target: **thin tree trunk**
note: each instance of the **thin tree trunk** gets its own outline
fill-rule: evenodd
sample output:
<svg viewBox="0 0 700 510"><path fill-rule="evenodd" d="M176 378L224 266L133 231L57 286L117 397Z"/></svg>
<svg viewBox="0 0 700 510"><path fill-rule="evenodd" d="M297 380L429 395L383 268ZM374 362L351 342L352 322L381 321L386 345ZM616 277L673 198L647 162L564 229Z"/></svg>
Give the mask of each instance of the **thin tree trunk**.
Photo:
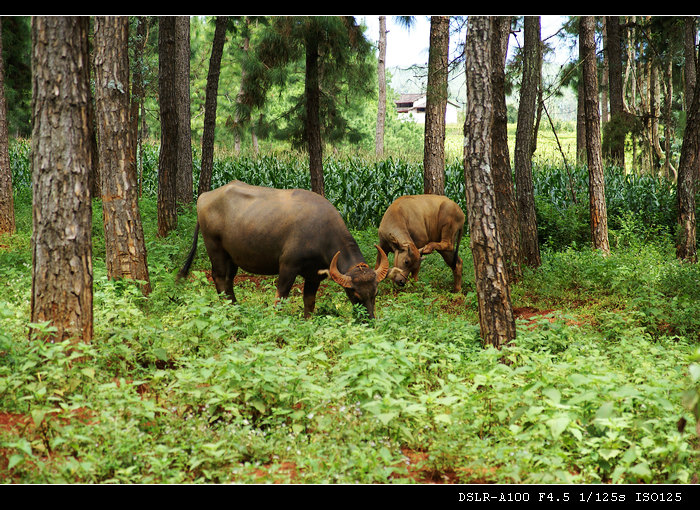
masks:
<svg viewBox="0 0 700 510"><path fill-rule="evenodd" d="M9 155L9 139L6 102L4 91L4 67L2 55L2 23L0 20L0 235L5 234L12 234L16 232L12 179Z"/></svg>
<svg viewBox="0 0 700 510"><path fill-rule="evenodd" d="M692 102L688 114L681 152L678 174L677 192L679 213L678 218L679 225L676 252L677 258L693 263L697 263L696 217L695 213L696 209L695 196L697 183L696 179L700 171L700 93L698 93L698 83L700 83L700 76L696 76Z"/></svg>
<svg viewBox="0 0 700 510"><path fill-rule="evenodd" d="M89 82L88 57L88 17L32 17L32 173L33 207L31 323L49 322L56 329L51 339L59 342L65 340L90 342L93 336L93 284L91 222L92 212L89 187L90 141L88 125Z"/></svg>
<svg viewBox="0 0 700 510"><path fill-rule="evenodd" d="M672 62L671 58L667 58L665 69L665 73L664 88L665 92L664 105L664 135L665 133L664 147L665 161L664 166L666 176L676 182L678 177L676 168L672 163L672 159L671 142L673 134L672 118L673 92Z"/></svg>
<svg viewBox="0 0 700 510"><path fill-rule="evenodd" d="M95 124L94 99L91 87L88 91L89 98L88 101L88 127L90 142L90 167L89 174L91 194L91 198L101 197L101 182L99 158L97 131ZM90 69L88 75L94 67L90 61Z"/></svg>
<svg viewBox="0 0 700 510"><path fill-rule="evenodd" d="M538 77L538 59L537 54L540 43L540 18L536 16L525 16L525 54L523 62L523 74L518 112L515 148L515 167L516 189L520 218L521 240L521 255L524 263L533 268L539 267L541 262L537 231L532 172L531 151L536 102Z"/></svg>
<svg viewBox="0 0 700 510"><path fill-rule="evenodd" d="M651 85L650 89L651 133L652 148L656 157L654 168L661 174L660 162L666 158L661 147L659 135L659 120L661 116L661 100L660 85L658 65L658 60L655 58L651 65Z"/></svg>
<svg viewBox="0 0 700 510"><path fill-rule="evenodd" d="M177 201L184 204L192 203L193 197L193 165L192 152L190 100L190 23L189 16L175 16L176 29L175 44L176 50L175 79L178 125L178 156L176 177Z"/></svg>
<svg viewBox="0 0 700 510"><path fill-rule="evenodd" d="M324 184L320 122L320 102L318 54L318 42L314 33L307 39L306 52L305 90L306 104L306 132L308 144L311 190L323 196L325 195Z"/></svg>
<svg viewBox="0 0 700 510"><path fill-rule="evenodd" d="M627 61L623 84L623 110L632 113L636 111L637 85L637 76L635 63L636 59L636 52L634 42L636 32L634 26L636 22L636 16L626 17L626 24L630 25L627 31ZM629 93L625 93L628 89Z"/></svg>
<svg viewBox="0 0 700 510"><path fill-rule="evenodd" d="M492 123L493 115L490 62L491 30L491 20L487 17L469 16L465 49L467 94L464 133L464 153L465 187L471 247L474 263L481 336L484 344L499 348L515 338L515 326L506 267L504 263L499 235L494 185L490 170Z"/></svg>
<svg viewBox="0 0 700 510"><path fill-rule="evenodd" d="M148 38L148 18L140 16L135 18L137 25L135 43L133 47L134 56L132 92L130 98L130 111L129 115L130 133L131 141L130 145L131 157L134 162L139 161L139 168L138 177L139 191L138 195L141 196L142 182L141 176L142 158L137 158L137 153L142 146L139 134L139 115L143 113L143 109L145 93L143 73L144 67L143 54Z"/></svg>
<svg viewBox="0 0 700 510"><path fill-rule="evenodd" d="M375 142L375 152L378 157L382 157L384 152L384 137L386 114L386 72L385 68L387 39L386 34L386 16L379 16L378 64L377 68L378 80L378 108L376 129Z"/></svg>
<svg viewBox="0 0 700 510"><path fill-rule="evenodd" d="M582 71L579 71L579 83L577 91L577 105L576 128L576 159L579 164L586 164L586 141L585 120L584 101L583 84Z"/></svg>
<svg viewBox="0 0 700 510"><path fill-rule="evenodd" d="M135 140L131 133L129 118L129 105L128 16L106 17L97 16L94 20L96 115L99 140L102 186L102 201L107 273L110 279L124 278L142 282L141 287L144 294L149 294L151 289L146 259L146 250L138 202L138 185L133 150Z"/></svg>
<svg viewBox="0 0 700 510"><path fill-rule="evenodd" d="M510 32L511 16L493 16L492 21L491 54L493 106L493 137L491 162L493 177L496 203L501 227L500 231L503 248L503 254L510 282L517 282L522 275L520 251L520 225L509 154L507 127L507 110L505 98L505 64L507 48Z"/></svg>
<svg viewBox="0 0 700 510"><path fill-rule="evenodd" d="M653 107L652 80L653 75L652 70L653 66L650 58L646 58L646 62L638 62L640 82L640 110L644 125L642 145L642 158L647 172L651 174L655 171L653 141L654 137L653 132L654 123L652 118L654 109Z"/></svg>
<svg viewBox="0 0 700 510"><path fill-rule="evenodd" d="M239 111L237 109L234 113L234 151L236 155L240 154L242 142L243 127L241 124ZM250 43L250 18L245 15L244 22L245 24L243 38L243 51L246 55L249 53ZM241 70L241 83L237 99L239 103L244 94L243 87L245 80L246 71L243 67Z"/></svg>
<svg viewBox="0 0 700 510"><path fill-rule="evenodd" d="M539 128L541 121L543 106L542 74L543 56L543 44L538 40L537 49L535 53L537 60L536 66L537 70L535 87L537 91L535 103L535 112L534 123L532 132L531 157L534 157L537 147L537 143Z"/></svg>
<svg viewBox="0 0 700 510"><path fill-rule="evenodd" d="M624 169L625 165L625 135L621 134L622 128L625 123L624 117L625 113L624 110L622 81L622 52L620 26L618 16L606 16L607 38L608 73L610 100L610 121L614 123L615 127L613 130L614 134L611 146L611 158L614 164L619 167Z"/></svg>
<svg viewBox="0 0 700 510"><path fill-rule="evenodd" d="M606 49L603 53L603 67L601 75L601 121L604 126L610 119L610 100L609 96L610 84L610 52L609 48L610 40L608 33L610 21L608 16L602 18L602 31L603 47Z"/></svg>
<svg viewBox="0 0 700 510"><path fill-rule="evenodd" d="M684 69L685 77L685 109L689 112L696 88L698 61L696 48L697 32L696 16L689 16L685 18L685 41L684 45L685 61ZM700 192L700 165L698 165L695 177L696 192ZM680 168L679 170L679 181L680 179Z"/></svg>
<svg viewBox="0 0 700 510"><path fill-rule="evenodd" d="M695 16L686 16L684 19L684 81L685 99L684 106L687 113L690 109L692 104L696 81L696 75L697 57L696 48L697 32Z"/></svg>
<svg viewBox="0 0 700 510"><path fill-rule="evenodd" d="M595 22L592 16L581 16L580 21L580 61L582 62L584 82L583 84L586 120L587 153L589 177L590 214L590 223L592 243L594 248L609 254L607 218L601 148L600 121L598 98L597 64L595 50Z"/></svg>
<svg viewBox="0 0 700 510"><path fill-rule="evenodd" d="M447 85L449 46L449 16L432 16L431 19L426 106L424 144L424 194L431 194L444 195L445 181L444 163L445 159L445 116L447 100Z"/></svg>
<svg viewBox="0 0 700 510"><path fill-rule="evenodd" d="M158 237L164 237L177 226L177 211L176 207L177 189L176 185L178 157L179 148L177 102L175 84L176 47L175 40L175 18L171 16L159 17L159 90L161 126L161 139L159 159L158 186Z"/></svg>
<svg viewBox="0 0 700 510"><path fill-rule="evenodd" d="M218 88L221 62L226 36L227 16L217 16L216 24L210 59L206 90L204 124L202 138L202 149L200 177L198 187L198 195L210 190L212 177L216 118Z"/></svg>

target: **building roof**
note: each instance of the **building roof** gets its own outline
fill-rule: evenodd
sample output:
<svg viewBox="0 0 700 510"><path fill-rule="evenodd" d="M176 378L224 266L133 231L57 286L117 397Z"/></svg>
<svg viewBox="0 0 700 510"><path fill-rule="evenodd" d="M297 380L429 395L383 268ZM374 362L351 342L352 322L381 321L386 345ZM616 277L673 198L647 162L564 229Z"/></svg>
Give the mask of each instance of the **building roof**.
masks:
<svg viewBox="0 0 700 510"><path fill-rule="evenodd" d="M403 93L394 101L397 108L397 112L401 113L405 113L411 110L419 107L424 108L426 107L427 97L426 93ZM460 107L452 101L448 100L447 103L457 108Z"/></svg>

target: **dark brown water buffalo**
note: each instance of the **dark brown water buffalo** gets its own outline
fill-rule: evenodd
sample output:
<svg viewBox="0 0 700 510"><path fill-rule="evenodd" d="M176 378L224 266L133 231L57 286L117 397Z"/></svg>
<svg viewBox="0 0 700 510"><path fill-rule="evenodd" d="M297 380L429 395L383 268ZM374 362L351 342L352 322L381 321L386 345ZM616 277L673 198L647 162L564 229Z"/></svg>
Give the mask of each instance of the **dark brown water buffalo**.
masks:
<svg viewBox="0 0 700 510"><path fill-rule="evenodd" d="M389 207L382 218L378 231L380 248L386 252L394 251L394 266L387 276L402 287L410 276L417 280L422 256L437 251L452 270L454 279L453 292L460 292L462 280L462 261L458 254L459 244L462 237L465 215L456 203L444 196L436 195L410 195L397 198Z"/></svg>
<svg viewBox="0 0 700 510"><path fill-rule="evenodd" d="M366 308L370 318L374 318L375 304L378 283L387 275L389 263L385 252L375 244L378 251L377 262L374 269L368 266L355 240L348 230L339 212L324 198L313 192L305 190L280 190L249 185L239 181L233 181L217 189L201 194L197 202L197 221L192 248L178 276L183 277L188 273L196 251L198 235L200 230L212 265L213 276L217 291L226 293L235 303L233 280L239 268L249 273L268 275L278 274L276 300L287 297L298 274L304 278L304 314L307 318L313 312L319 283L328 276L342 286L353 304L361 304Z"/></svg>

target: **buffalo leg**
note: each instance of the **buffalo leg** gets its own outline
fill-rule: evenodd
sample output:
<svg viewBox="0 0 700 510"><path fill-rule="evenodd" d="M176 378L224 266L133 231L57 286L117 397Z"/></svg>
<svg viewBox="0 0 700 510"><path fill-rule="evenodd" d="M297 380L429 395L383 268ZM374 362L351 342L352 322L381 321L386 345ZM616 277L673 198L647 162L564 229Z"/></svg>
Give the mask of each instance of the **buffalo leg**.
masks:
<svg viewBox="0 0 700 510"><path fill-rule="evenodd" d="M292 271L286 270L280 266L280 270L276 288L275 304L278 304L280 300L287 298L295 281L296 276L296 272Z"/></svg>
<svg viewBox="0 0 700 510"><path fill-rule="evenodd" d="M449 225L445 224L441 229L440 236L440 242L433 241L428 243L423 247L419 249L419 253L426 255L432 253L433 251L444 252L442 251L448 252L454 250L456 242L461 238L461 232L455 232Z"/></svg>
<svg viewBox="0 0 700 510"><path fill-rule="evenodd" d="M462 272L463 264L456 249L451 251L443 251L439 252L446 264L452 269L453 275L453 293L461 292L462 282Z"/></svg>
<svg viewBox="0 0 700 510"><path fill-rule="evenodd" d="M303 292L304 312L304 317L306 318L310 317L313 312L315 308L316 296L318 289L320 285L320 280L316 279L305 279L304 284Z"/></svg>
<svg viewBox="0 0 700 510"><path fill-rule="evenodd" d="M236 299L233 287L233 281L238 269L226 251L217 243L205 240L205 244L212 266L212 274L217 292L226 294L234 304Z"/></svg>
<svg viewBox="0 0 700 510"><path fill-rule="evenodd" d="M443 240L440 242L430 242L423 247L418 250L422 255L426 255L431 253L434 251L440 251L438 252L453 250L452 246L453 244L451 240Z"/></svg>

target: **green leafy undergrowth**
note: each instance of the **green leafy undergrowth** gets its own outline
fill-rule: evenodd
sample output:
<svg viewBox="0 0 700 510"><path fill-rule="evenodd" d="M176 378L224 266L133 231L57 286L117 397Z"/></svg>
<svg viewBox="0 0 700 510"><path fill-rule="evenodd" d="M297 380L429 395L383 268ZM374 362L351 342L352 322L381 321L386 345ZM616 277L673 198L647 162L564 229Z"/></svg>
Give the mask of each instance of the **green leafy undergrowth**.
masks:
<svg viewBox="0 0 700 510"><path fill-rule="evenodd" d="M9 482L36 483L412 483L443 476L455 482L543 483L688 483L698 472L696 427L679 427L681 421L695 424L697 411L697 324L689 317L697 305L697 267L676 263L666 247L647 244L615 250L609 258L588 250L544 251L542 268L528 272L512 290L514 306L542 310L536 318L519 319L517 340L500 350L481 346L472 266L467 239L460 247L465 269L463 292L450 293L452 275L439 256L426 256L418 280L399 290L388 281L380 284L376 320L366 322L335 283L322 284L314 316L304 320L301 292L297 286L288 299L274 306L274 277L246 277L236 284L237 305L217 295L208 276L209 264L201 247L189 278L179 283L173 278L190 246L194 211L183 210L178 229L166 238L156 240L151 201L143 207L152 291L146 298L133 283L108 280L98 250L94 263L95 338L91 344L78 346L27 339L31 277L28 232L23 229L0 249L0 479ZM353 231L368 261L375 258L376 229ZM47 339L51 333L51 324L33 325Z"/></svg>

